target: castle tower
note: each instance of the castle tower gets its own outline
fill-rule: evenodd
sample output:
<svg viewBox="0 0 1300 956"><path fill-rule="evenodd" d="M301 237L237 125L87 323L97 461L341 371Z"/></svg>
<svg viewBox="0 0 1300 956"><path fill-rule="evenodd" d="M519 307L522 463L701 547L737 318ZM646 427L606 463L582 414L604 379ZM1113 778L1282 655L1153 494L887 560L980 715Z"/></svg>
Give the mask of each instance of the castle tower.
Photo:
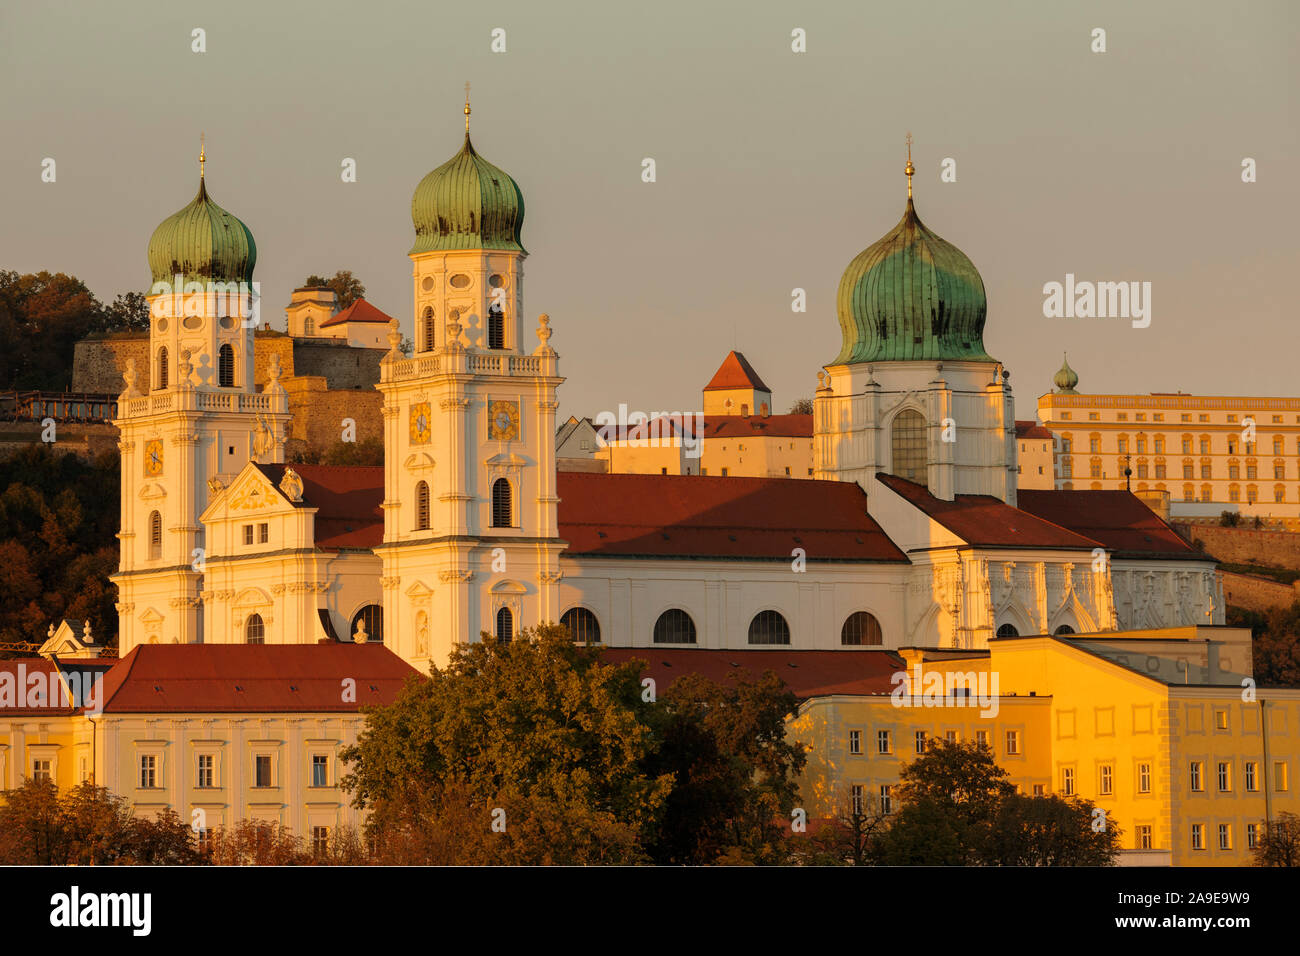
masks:
<svg viewBox="0 0 1300 956"><path fill-rule="evenodd" d="M396 320L389 333L390 350L381 364L385 442L385 538L378 552L383 560L385 643L416 667L445 663L454 643L476 640L481 632L515 634L521 627L558 619L559 552L554 444L558 356L549 345L548 318L541 316L536 349L525 346L522 320L523 198L513 179L478 155L469 139L467 102L465 140L458 153L419 182L411 206L416 239L411 251L416 350L411 358L401 355Z"/></svg>
<svg viewBox="0 0 1300 956"><path fill-rule="evenodd" d="M814 465L816 478L857 481L870 493L874 473L886 472L926 485L933 495L950 501L955 494L989 494L1015 505L1016 459L1013 400L1007 371L985 351L982 338L988 308L982 279L968 257L923 225L913 205L909 134L908 197L904 215L895 228L852 260L842 277L836 301L844 346L820 378L814 401Z"/></svg>
<svg viewBox="0 0 1300 956"><path fill-rule="evenodd" d="M207 194L201 150L199 190L192 202L157 226L147 249L151 271L149 369L145 380L129 362L114 424L120 429L121 493L120 567L112 578L119 589L119 651L124 654L139 643L202 643L203 543L201 519L212 487L231 478L252 458L266 462L282 462L289 403L274 365L267 391L257 392L253 381L256 304L251 282L257 254L253 236L243 222L217 205Z"/></svg>

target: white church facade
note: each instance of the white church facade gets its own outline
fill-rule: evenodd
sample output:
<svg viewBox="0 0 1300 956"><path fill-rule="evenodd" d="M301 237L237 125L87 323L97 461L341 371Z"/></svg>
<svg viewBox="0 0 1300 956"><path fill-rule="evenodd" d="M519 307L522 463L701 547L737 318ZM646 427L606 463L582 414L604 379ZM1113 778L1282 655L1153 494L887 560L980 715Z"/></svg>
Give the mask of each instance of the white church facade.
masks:
<svg viewBox="0 0 1300 956"><path fill-rule="evenodd" d="M382 643L418 670L445 663L454 644L552 621L565 622L578 639L618 647L856 649L867 647L984 648L996 636L1097 632L1224 622L1214 560L1194 550L1127 492L1016 491L1015 413L1009 372L983 349L987 300L971 260L920 223L910 196L899 224L850 263L837 298L842 350L821 372L814 402L814 479L556 472L555 442L560 372L549 316L524 321L523 195L512 178L477 154L467 132L462 149L418 184L412 204L413 355L401 353L398 321L390 322L381 374L385 453L383 467L285 464L287 401L276 380L259 393L251 382L252 331L228 311L152 318L153 390L141 396L130 374L119 405L122 459L120 654L142 644ZM158 227L148 254L155 280L250 281L256 257L251 232L209 199L203 185L193 203Z"/></svg>

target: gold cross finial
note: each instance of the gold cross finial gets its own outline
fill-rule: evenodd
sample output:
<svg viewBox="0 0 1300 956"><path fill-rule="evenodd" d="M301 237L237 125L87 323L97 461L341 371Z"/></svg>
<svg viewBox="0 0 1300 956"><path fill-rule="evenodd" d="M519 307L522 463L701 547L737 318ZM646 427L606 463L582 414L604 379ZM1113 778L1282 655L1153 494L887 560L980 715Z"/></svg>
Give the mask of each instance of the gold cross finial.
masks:
<svg viewBox="0 0 1300 956"><path fill-rule="evenodd" d="M906 136L906 142L908 154L905 172L908 178L908 195L909 201L912 197L912 177L915 171L911 157L912 136L909 130Z"/></svg>
<svg viewBox="0 0 1300 956"><path fill-rule="evenodd" d="M471 112L470 103L470 84L468 81L465 85L466 99L464 110L465 118L465 127L468 135L469 130L470 116Z"/></svg>
<svg viewBox="0 0 1300 956"><path fill-rule="evenodd" d="M205 134L201 132L200 167L200 171L201 181L204 177L205 171L205 162L206 158L205 151Z"/></svg>

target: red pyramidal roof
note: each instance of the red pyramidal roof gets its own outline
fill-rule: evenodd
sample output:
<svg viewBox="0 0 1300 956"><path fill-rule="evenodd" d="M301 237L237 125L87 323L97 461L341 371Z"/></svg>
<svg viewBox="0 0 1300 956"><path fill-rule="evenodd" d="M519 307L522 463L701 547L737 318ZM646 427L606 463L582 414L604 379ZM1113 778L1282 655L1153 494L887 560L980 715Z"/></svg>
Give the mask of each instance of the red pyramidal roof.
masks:
<svg viewBox="0 0 1300 956"><path fill-rule="evenodd" d="M751 388L771 392L742 354L733 350L726 357L709 383L704 390Z"/></svg>
<svg viewBox="0 0 1300 956"><path fill-rule="evenodd" d="M359 298L348 307L320 324L319 328L325 328L351 322L356 322L386 324L391 321L392 317L370 304L363 298Z"/></svg>

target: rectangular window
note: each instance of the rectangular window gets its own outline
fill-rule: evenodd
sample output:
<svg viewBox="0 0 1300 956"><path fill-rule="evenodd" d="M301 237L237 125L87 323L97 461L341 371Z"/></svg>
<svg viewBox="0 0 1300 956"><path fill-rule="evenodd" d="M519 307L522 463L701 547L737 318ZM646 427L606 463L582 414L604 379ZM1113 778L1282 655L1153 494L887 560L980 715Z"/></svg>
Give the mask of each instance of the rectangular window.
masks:
<svg viewBox="0 0 1300 956"><path fill-rule="evenodd" d="M200 788L212 788L214 784L214 769L215 759L213 754L199 754L198 759L196 786Z"/></svg>
<svg viewBox="0 0 1300 956"><path fill-rule="evenodd" d="M255 755L255 779L254 786L260 788L272 787L271 759L271 755Z"/></svg>
<svg viewBox="0 0 1300 956"><path fill-rule="evenodd" d="M880 810L882 814L889 814L892 810L892 785L881 785L879 789Z"/></svg>
<svg viewBox="0 0 1300 956"><path fill-rule="evenodd" d="M1151 792L1151 765L1148 763L1143 763L1138 765L1138 792L1143 794Z"/></svg>
<svg viewBox="0 0 1300 956"><path fill-rule="evenodd" d="M855 815L861 815L863 812L863 786L855 784L850 786L851 802L851 812Z"/></svg>
<svg viewBox="0 0 1300 956"><path fill-rule="evenodd" d="M1128 443L1127 438L1122 437L1118 439L1118 454L1124 454L1128 452Z"/></svg>
<svg viewBox="0 0 1300 956"><path fill-rule="evenodd" d="M329 828L325 826L313 826L311 829L311 839L313 857L320 858L324 856L328 853L329 840Z"/></svg>
<svg viewBox="0 0 1300 956"><path fill-rule="evenodd" d="M861 754L861 731L854 730L849 732L849 750L850 754Z"/></svg>
<svg viewBox="0 0 1300 956"><path fill-rule="evenodd" d="M1212 475L1211 464L1207 463L1202 463L1201 470L1201 479L1211 479Z"/></svg>
<svg viewBox="0 0 1300 956"><path fill-rule="evenodd" d="M328 756L318 754L312 756L312 787L328 787Z"/></svg>
<svg viewBox="0 0 1300 956"><path fill-rule="evenodd" d="M1069 767L1062 768L1061 775L1061 793L1066 796L1074 795L1074 769Z"/></svg>
<svg viewBox="0 0 1300 956"><path fill-rule="evenodd" d="M989 732L986 730L976 730L975 735L976 743L981 746L988 747L989 745Z"/></svg>
<svg viewBox="0 0 1300 956"><path fill-rule="evenodd" d="M1218 844L1220 850L1231 850L1231 832L1230 825L1226 824L1218 824Z"/></svg>
<svg viewBox="0 0 1300 956"><path fill-rule="evenodd" d="M258 526L258 537L259 543L267 543L269 540L269 523L260 523Z"/></svg>
<svg viewBox="0 0 1300 956"><path fill-rule="evenodd" d="M1099 769L1099 795L1105 796L1109 796L1113 794L1113 767L1109 764L1103 764Z"/></svg>
<svg viewBox="0 0 1300 956"><path fill-rule="evenodd" d="M1248 823L1246 827L1247 845L1248 849L1256 849L1258 838L1258 828L1256 823Z"/></svg>
<svg viewBox="0 0 1300 956"><path fill-rule="evenodd" d="M1032 787L1032 794L1036 797L1040 797L1045 795L1045 786L1042 784L1034 784Z"/></svg>
<svg viewBox="0 0 1300 956"><path fill-rule="evenodd" d="M958 735L956 731L950 731L945 732L945 741L949 744L955 744L958 740Z"/></svg>
<svg viewBox="0 0 1300 956"><path fill-rule="evenodd" d="M920 754L924 754L927 736L926 731L916 731L914 735L914 741L915 753Z"/></svg>
<svg viewBox="0 0 1300 956"><path fill-rule="evenodd" d="M1017 730L1008 730L1005 734L1005 751L1006 755L1019 755L1020 751L1020 732Z"/></svg>
<svg viewBox="0 0 1300 956"><path fill-rule="evenodd" d="M1217 765L1217 784L1219 792L1230 792L1231 788L1231 781L1230 764L1227 762L1219 762Z"/></svg>
<svg viewBox="0 0 1300 956"><path fill-rule="evenodd" d="M1191 825L1191 848L1194 850L1205 850L1204 837L1204 825L1197 823Z"/></svg>
<svg viewBox="0 0 1300 956"><path fill-rule="evenodd" d="M156 788L156 772L157 756L147 754L140 756L140 764L139 787L143 789L151 789Z"/></svg>
<svg viewBox="0 0 1300 956"><path fill-rule="evenodd" d="M1244 769L1244 785L1247 792L1258 792L1258 763L1252 761L1246 763Z"/></svg>
<svg viewBox="0 0 1300 956"><path fill-rule="evenodd" d="M1228 712L1225 710L1215 710L1215 719L1216 729L1225 731L1229 729L1228 720Z"/></svg>
<svg viewBox="0 0 1300 956"><path fill-rule="evenodd" d="M253 525L249 524L242 526L243 538L244 545L252 545L254 542Z"/></svg>
<svg viewBox="0 0 1300 956"><path fill-rule="evenodd" d="M1090 438L1090 452L1096 453L1100 451L1100 438Z"/></svg>
<svg viewBox="0 0 1300 956"><path fill-rule="evenodd" d="M1152 849L1152 827L1147 825L1136 826L1137 844L1136 842L1137 849L1147 850Z"/></svg>
<svg viewBox="0 0 1300 956"><path fill-rule="evenodd" d="M1087 414L1090 421L1096 421L1100 419L1100 414L1095 412L1091 412Z"/></svg>
<svg viewBox="0 0 1300 956"><path fill-rule="evenodd" d="M1190 422L1192 419L1191 414L1187 413L1180 414L1180 420L1184 422Z"/></svg>
<svg viewBox="0 0 1300 956"><path fill-rule="evenodd" d="M1274 777L1275 775L1274 789L1279 792L1284 792L1288 790L1288 767L1285 761L1278 761L1274 763Z"/></svg>
<svg viewBox="0 0 1300 956"><path fill-rule="evenodd" d="M52 782L52 761L47 759L38 759L33 761L32 768L32 777L35 782Z"/></svg>
<svg viewBox="0 0 1300 956"><path fill-rule="evenodd" d="M879 730L877 733L877 745L879 754L892 754L892 749L891 731L887 730Z"/></svg>
<svg viewBox="0 0 1300 956"><path fill-rule="evenodd" d="M197 831L197 848L200 854L206 855L211 852L212 846L211 828L203 827Z"/></svg>
<svg viewBox="0 0 1300 956"><path fill-rule="evenodd" d="M1202 762L1193 760L1190 764L1190 789L1194 792L1199 792L1203 790L1202 777Z"/></svg>
<svg viewBox="0 0 1300 956"><path fill-rule="evenodd" d="M727 467L723 467L720 472L721 476L726 477L729 472Z"/></svg>

